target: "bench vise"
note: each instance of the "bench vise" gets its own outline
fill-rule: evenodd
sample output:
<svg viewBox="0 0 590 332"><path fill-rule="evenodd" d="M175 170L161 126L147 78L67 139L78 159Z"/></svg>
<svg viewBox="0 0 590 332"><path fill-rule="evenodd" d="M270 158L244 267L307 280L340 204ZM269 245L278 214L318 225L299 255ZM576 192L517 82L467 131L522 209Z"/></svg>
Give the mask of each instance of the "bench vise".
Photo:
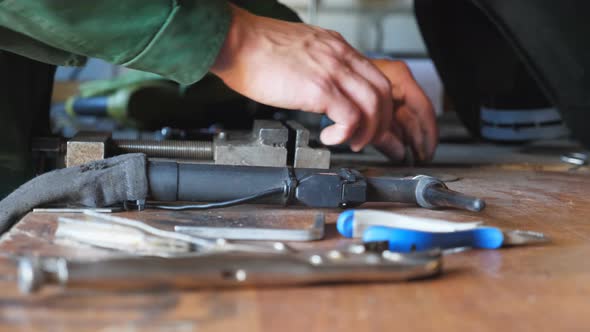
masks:
<svg viewBox="0 0 590 332"><path fill-rule="evenodd" d="M216 134L212 140L143 140L113 139L111 133L99 132L81 132L65 143L54 143L52 148L65 154L65 166L69 167L84 164L91 161L104 159L111 156L128 153L144 153L150 158L170 159L222 165L231 165L252 166L309 168L326 169L330 167L330 150L320 147L314 148L310 147L310 132L300 124L294 121L255 120L251 132L239 131L223 131ZM37 140L33 150L43 151L48 149L42 140ZM57 144L61 145L56 149Z"/></svg>

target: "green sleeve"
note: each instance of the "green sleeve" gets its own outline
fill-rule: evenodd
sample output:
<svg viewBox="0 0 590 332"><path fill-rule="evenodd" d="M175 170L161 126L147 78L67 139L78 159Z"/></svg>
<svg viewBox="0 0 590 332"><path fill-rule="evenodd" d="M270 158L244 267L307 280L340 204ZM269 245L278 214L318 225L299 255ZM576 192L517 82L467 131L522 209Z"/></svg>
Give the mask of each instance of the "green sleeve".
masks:
<svg viewBox="0 0 590 332"><path fill-rule="evenodd" d="M61 62L75 64L85 57L92 57L140 70L155 73L183 84L190 84L202 78L213 64L224 41L231 22L231 12L227 1L219 0L108 0L92 1L70 0L2 0L0 4L0 36L9 36L0 42L0 48L35 59L52 63Z"/></svg>

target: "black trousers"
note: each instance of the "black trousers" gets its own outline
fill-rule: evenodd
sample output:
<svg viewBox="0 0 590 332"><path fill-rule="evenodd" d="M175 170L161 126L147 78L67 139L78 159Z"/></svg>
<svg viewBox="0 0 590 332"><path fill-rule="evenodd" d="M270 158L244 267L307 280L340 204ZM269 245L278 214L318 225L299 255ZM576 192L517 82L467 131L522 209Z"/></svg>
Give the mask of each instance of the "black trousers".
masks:
<svg viewBox="0 0 590 332"><path fill-rule="evenodd" d="M415 0L415 13L429 52L460 117L473 134L478 134L480 126L479 117L480 106L494 96L501 96L503 101L512 103L503 107L519 108L520 102L535 103L542 107L552 105L558 108L566 124L571 130L574 137L590 148L590 43L587 39L590 34L590 21L585 17L590 10L590 1L576 0Z"/></svg>
<svg viewBox="0 0 590 332"><path fill-rule="evenodd" d="M14 189L34 175L31 160L31 137L48 135L50 130L49 123L49 113L55 66L42 63L7 52L0 51L0 71L1 75L0 82L0 198L4 197Z"/></svg>

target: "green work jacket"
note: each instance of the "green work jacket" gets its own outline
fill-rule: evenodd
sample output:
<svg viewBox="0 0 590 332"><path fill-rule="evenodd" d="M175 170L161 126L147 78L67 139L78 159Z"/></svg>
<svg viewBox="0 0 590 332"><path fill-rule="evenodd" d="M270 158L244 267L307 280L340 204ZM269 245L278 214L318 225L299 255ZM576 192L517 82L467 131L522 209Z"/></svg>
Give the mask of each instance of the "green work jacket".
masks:
<svg viewBox="0 0 590 332"><path fill-rule="evenodd" d="M0 49L43 62L56 65L77 66L84 64L87 57L98 58L127 67L155 73L185 85L198 81L209 71L224 41L231 21L229 1L217 0L105 0L95 1L73 0L2 0L0 4ZM231 2L257 14L291 20L297 20L297 16L275 0L235 0Z"/></svg>

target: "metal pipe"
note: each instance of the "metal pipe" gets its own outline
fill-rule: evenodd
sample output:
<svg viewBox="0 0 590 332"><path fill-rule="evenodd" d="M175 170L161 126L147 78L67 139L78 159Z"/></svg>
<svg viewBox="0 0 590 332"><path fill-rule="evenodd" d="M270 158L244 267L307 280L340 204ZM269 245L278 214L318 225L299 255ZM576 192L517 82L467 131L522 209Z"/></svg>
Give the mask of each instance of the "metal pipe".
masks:
<svg viewBox="0 0 590 332"><path fill-rule="evenodd" d="M150 199L157 201L181 201L204 202L217 202L240 198L276 188L285 186L289 176L288 168L217 165L182 163L162 161L150 161L148 165L148 175L150 187ZM263 201L275 203L282 203L283 197L276 197Z"/></svg>
<svg viewBox="0 0 590 332"><path fill-rule="evenodd" d="M416 204L416 187L419 182L412 178L375 177L367 177L367 200L373 202L394 202Z"/></svg>

